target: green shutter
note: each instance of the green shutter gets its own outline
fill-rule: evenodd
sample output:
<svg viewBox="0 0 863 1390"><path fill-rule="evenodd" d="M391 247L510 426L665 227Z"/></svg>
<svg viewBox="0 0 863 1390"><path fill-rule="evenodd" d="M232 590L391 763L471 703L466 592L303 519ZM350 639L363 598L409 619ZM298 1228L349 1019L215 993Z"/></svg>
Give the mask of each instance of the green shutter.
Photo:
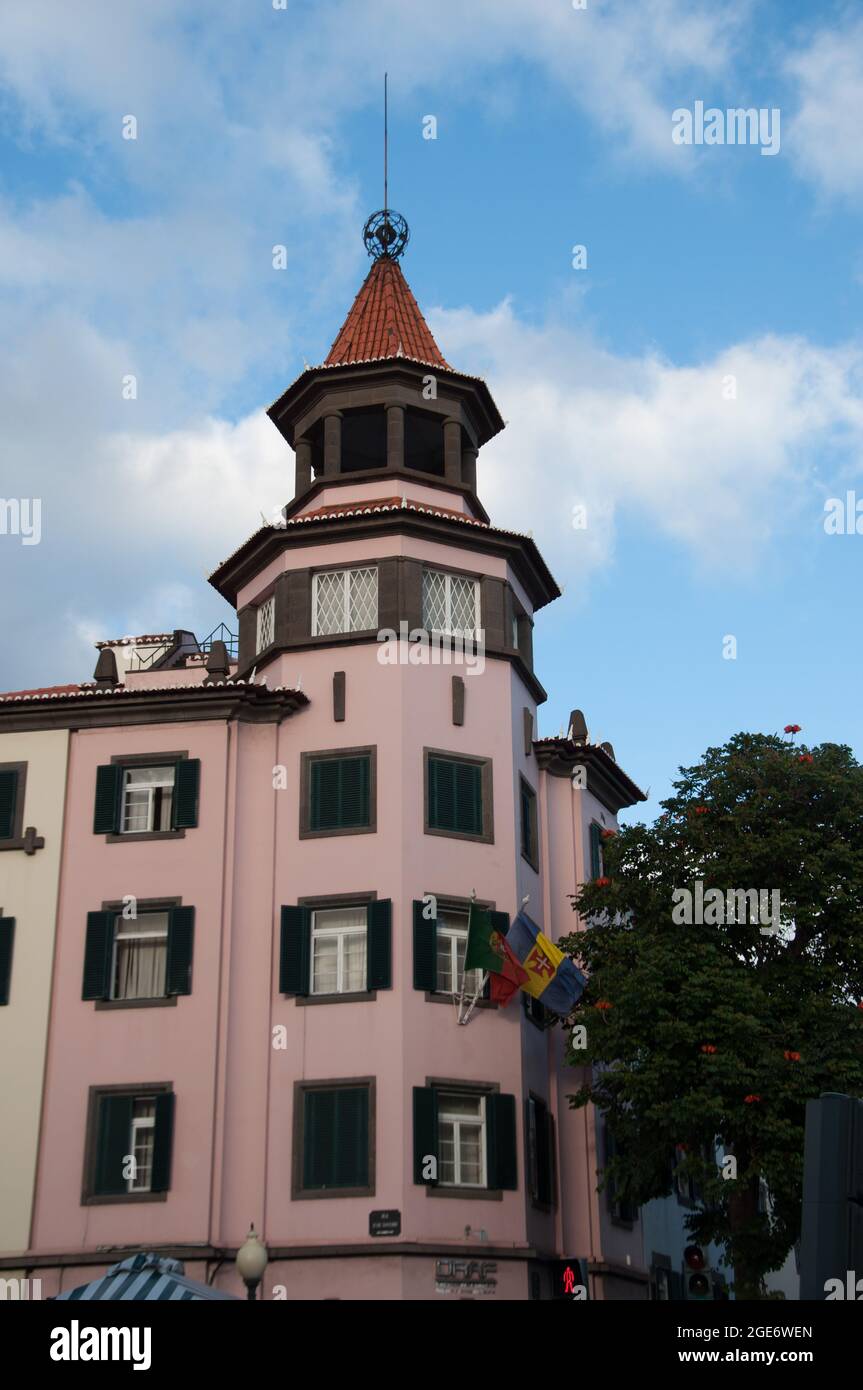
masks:
<svg viewBox="0 0 863 1390"><path fill-rule="evenodd" d="M414 1183L427 1186L435 1185L436 1179L424 1178L423 1173L425 1159L430 1156L438 1159L438 1118L437 1095L433 1087L413 1087L413 1096L414 1179Z"/></svg>
<svg viewBox="0 0 863 1390"><path fill-rule="evenodd" d="M127 1191L126 1180L123 1175L124 1161L131 1152L131 1131L134 1099L132 1095L101 1095L98 1104L96 1155L94 1181L94 1195L117 1195Z"/></svg>
<svg viewBox="0 0 863 1390"><path fill-rule="evenodd" d="M170 908L168 928L166 977L166 992L167 996L178 995L187 995L191 993L191 980L193 949L195 907L182 907Z"/></svg>
<svg viewBox="0 0 863 1390"><path fill-rule="evenodd" d="M8 917L0 917L0 1006L7 1005L9 1001L15 925L15 919Z"/></svg>
<svg viewBox="0 0 863 1390"><path fill-rule="evenodd" d="M413 900L413 983L415 989L432 992L437 988L437 919L422 916L426 905L423 900Z"/></svg>
<svg viewBox="0 0 863 1390"><path fill-rule="evenodd" d="M429 755L428 760L428 823L430 828L446 830L465 835L481 835L483 830L482 801L482 772L479 765Z"/></svg>
<svg viewBox="0 0 863 1390"><path fill-rule="evenodd" d="M391 956L392 952L391 939L391 900L379 900L368 904L367 949L367 990L391 989Z"/></svg>
<svg viewBox="0 0 863 1390"><path fill-rule="evenodd" d="M12 838L15 824L15 818L18 789L18 771L7 770L0 773L0 839L7 839Z"/></svg>
<svg viewBox="0 0 863 1390"><path fill-rule="evenodd" d="M176 765L173 804L173 824L175 829L196 827L198 823L198 815L200 772L200 759L180 759Z"/></svg>
<svg viewBox="0 0 863 1390"><path fill-rule="evenodd" d="M155 1097L155 1117L152 1173L150 1191L155 1192L164 1192L169 1190L170 1186L175 1104L175 1096L173 1092L162 1092Z"/></svg>
<svg viewBox="0 0 863 1390"><path fill-rule="evenodd" d="M308 996L310 989L310 947L311 929L309 908L295 906L283 906L281 910L280 963L280 993L301 996Z"/></svg>
<svg viewBox="0 0 863 1390"><path fill-rule="evenodd" d="M315 1091L307 1090L304 1094L303 1163L303 1190L320 1189L333 1186L334 1170L336 1092L332 1090Z"/></svg>
<svg viewBox="0 0 863 1390"><path fill-rule="evenodd" d="M535 1182L536 1199L542 1204L551 1205L553 1198L553 1174L552 1133L553 1121L545 1102L535 1100L536 1152L537 1158Z"/></svg>
<svg viewBox="0 0 863 1390"><path fill-rule="evenodd" d="M310 794L310 829L315 830L328 830L360 828L370 825L370 758L367 753L353 757L313 759L311 763Z"/></svg>
<svg viewBox="0 0 863 1390"><path fill-rule="evenodd" d="M94 815L94 833L103 834L119 833L120 828L120 814L121 792L124 768L117 764L110 764L97 767L96 791Z"/></svg>
<svg viewBox="0 0 863 1390"><path fill-rule="evenodd" d="M486 1098L487 1162L488 1188L494 1190L515 1190L517 1185L516 1126L516 1109L514 1095L491 1093Z"/></svg>
<svg viewBox="0 0 863 1390"><path fill-rule="evenodd" d="M590 848L591 878L595 879L601 876L602 870L601 827L595 822L590 825Z"/></svg>
<svg viewBox="0 0 863 1390"><path fill-rule="evenodd" d="M339 1187L360 1188L369 1186L369 1092L366 1086L342 1089L336 1093L335 1185Z"/></svg>
<svg viewBox="0 0 863 1390"><path fill-rule="evenodd" d="M303 1141L303 1189L308 1190L369 1187L369 1092L366 1086L338 1089L308 1090L304 1092Z"/></svg>
<svg viewBox="0 0 863 1390"><path fill-rule="evenodd" d="M88 913L86 935L83 978L82 998L86 1000L109 998L110 990L110 975L115 913L96 910Z"/></svg>

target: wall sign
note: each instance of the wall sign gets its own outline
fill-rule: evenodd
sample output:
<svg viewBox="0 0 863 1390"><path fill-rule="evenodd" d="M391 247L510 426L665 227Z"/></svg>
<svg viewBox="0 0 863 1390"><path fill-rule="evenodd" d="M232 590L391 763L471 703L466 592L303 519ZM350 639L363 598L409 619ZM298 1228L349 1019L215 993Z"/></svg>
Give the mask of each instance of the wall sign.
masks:
<svg viewBox="0 0 863 1390"><path fill-rule="evenodd" d="M435 1263L435 1291L442 1294L467 1293L486 1295L495 1293L497 1284L496 1276L497 1266L496 1262L438 1259Z"/></svg>
<svg viewBox="0 0 863 1390"><path fill-rule="evenodd" d="M378 1236L397 1236L401 1234L401 1211L393 1209L388 1209L369 1212L369 1235L373 1237Z"/></svg>

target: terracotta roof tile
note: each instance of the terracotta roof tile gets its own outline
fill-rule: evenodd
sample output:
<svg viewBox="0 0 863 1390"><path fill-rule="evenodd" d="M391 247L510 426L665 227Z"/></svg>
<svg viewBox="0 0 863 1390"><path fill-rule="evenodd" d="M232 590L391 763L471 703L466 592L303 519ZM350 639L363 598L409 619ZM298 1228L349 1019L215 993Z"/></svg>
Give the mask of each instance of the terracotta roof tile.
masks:
<svg viewBox="0 0 863 1390"><path fill-rule="evenodd" d="M397 261L382 257L374 262L323 365L329 366L392 358L400 356L452 370L440 352Z"/></svg>
<svg viewBox="0 0 863 1390"><path fill-rule="evenodd" d="M0 699L20 699L77 693L82 687L76 683L42 688L0 693Z"/></svg>

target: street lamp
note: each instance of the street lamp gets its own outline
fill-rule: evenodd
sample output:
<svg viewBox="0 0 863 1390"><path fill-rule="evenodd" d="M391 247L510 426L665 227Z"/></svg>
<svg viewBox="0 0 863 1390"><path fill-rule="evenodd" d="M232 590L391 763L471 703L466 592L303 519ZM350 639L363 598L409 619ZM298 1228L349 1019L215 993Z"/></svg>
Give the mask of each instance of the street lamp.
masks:
<svg viewBox="0 0 863 1390"><path fill-rule="evenodd" d="M252 1224L245 1241L237 1253L236 1262L237 1268L247 1287L247 1296L249 1300L256 1300L256 1289L262 1278L268 1262L268 1251Z"/></svg>

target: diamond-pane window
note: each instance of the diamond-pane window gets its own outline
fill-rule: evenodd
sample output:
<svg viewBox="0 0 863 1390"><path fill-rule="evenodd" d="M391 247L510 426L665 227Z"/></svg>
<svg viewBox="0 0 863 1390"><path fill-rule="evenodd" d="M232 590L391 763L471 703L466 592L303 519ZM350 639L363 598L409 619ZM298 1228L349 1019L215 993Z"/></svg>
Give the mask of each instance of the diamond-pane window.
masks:
<svg viewBox="0 0 863 1390"><path fill-rule="evenodd" d="M470 577L425 569L423 573L423 625L428 631L454 635L474 635L478 628L478 582Z"/></svg>
<svg viewBox="0 0 863 1390"><path fill-rule="evenodd" d="M257 611L257 623L256 654L261 652L271 645L274 639L274 596L271 596L260 605Z"/></svg>
<svg viewBox="0 0 863 1390"><path fill-rule="evenodd" d="M378 576L376 567L326 572L314 576L313 615L313 635L331 635L345 632L366 631L378 627Z"/></svg>

